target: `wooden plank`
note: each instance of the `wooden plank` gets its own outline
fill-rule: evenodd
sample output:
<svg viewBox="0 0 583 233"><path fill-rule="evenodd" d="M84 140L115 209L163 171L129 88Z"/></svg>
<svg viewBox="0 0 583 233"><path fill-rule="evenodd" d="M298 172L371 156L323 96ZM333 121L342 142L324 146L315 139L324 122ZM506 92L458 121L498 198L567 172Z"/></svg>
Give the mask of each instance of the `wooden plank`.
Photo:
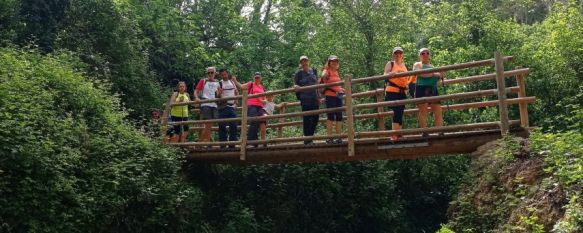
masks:
<svg viewBox="0 0 583 233"><path fill-rule="evenodd" d="M240 137L241 143L239 160L245 160L246 158L247 135L248 127L247 117L248 111L247 101L248 97L248 91L246 90L242 90L242 107L241 128L241 133Z"/></svg>
<svg viewBox="0 0 583 233"><path fill-rule="evenodd" d="M479 97L496 95L498 90L496 89L491 89L487 90L484 90L469 92L452 94L436 96L419 98L393 101L388 101L380 103L375 103L361 104L353 106L354 109L367 109L381 107L400 106L398 105L413 104L428 103L441 101L455 99L462 99ZM518 87L513 87L511 88L506 88L506 92L513 92L513 89L518 90Z"/></svg>
<svg viewBox="0 0 583 233"><path fill-rule="evenodd" d="M528 110L528 104L525 102L520 102L519 105L519 109L521 124L522 127L525 128L529 127ZM519 88L518 97L521 98L525 98L526 96L526 90L525 83L524 74L518 74L516 77L517 84Z"/></svg>
<svg viewBox="0 0 583 233"><path fill-rule="evenodd" d="M495 64L495 59L486 59L488 60L477 61L465 63L450 65L439 67L412 71L397 73L385 75L381 75L363 78L356 79L352 80L353 84L369 82L377 81L381 80L398 78L431 73L438 72L442 72L461 69L484 66L490 66ZM512 56L501 58L505 61L509 61L513 58Z"/></svg>
<svg viewBox="0 0 583 233"><path fill-rule="evenodd" d="M503 76L504 71L503 60L501 55L498 50L495 54L495 65L496 73L497 89L497 93L499 102L499 106L500 124L501 132L504 136L508 132L509 126L508 112L506 100L507 96L506 95L506 91L504 75Z"/></svg>
<svg viewBox="0 0 583 233"><path fill-rule="evenodd" d="M345 93L345 101L347 121L347 134L348 136L347 140L348 146L348 156L354 156L355 151L354 136L355 133L354 124L352 96L352 89L351 79L350 75L345 75L345 87L344 85Z"/></svg>
<svg viewBox="0 0 583 233"><path fill-rule="evenodd" d="M408 147L407 145L413 144L417 144L428 141L424 139L413 140L402 143L403 145L399 148L380 149L378 148L387 145L397 145L400 143L392 143L387 140L375 140L359 143L355 152L357 156L345 156L348 148L338 145L327 147L323 147L316 151L311 147L307 147L299 148L294 146L293 150L285 148L274 150L270 148L266 149L249 150L246 161L242 161L237 158L237 153L229 152L201 152L191 153L187 156L187 160L207 163L222 164L264 164L287 163L333 162L371 160L416 159L437 156L466 153L472 153L480 146L488 142L501 138L501 134L499 130L488 130L486 131L455 133L441 137L432 138L429 142L429 146ZM524 137L526 133L522 127L509 131L513 134Z"/></svg>
<svg viewBox="0 0 583 233"><path fill-rule="evenodd" d="M359 138L373 137L386 136L397 134L402 135L407 135L427 133L436 133L447 132L464 131L482 129L492 129L499 128L499 122L485 122L483 123L478 123L462 125L451 125L439 127L421 128L410 129L394 130L379 131L367 132L360 132L356 133L356 137ZM511 125L516 126L520 124L520 121L516 120L515 121L511 121Z"/></svg>
<svg viewBox="0 0 583 233"><path fill-rule="evenodd" d="M432 68L398 73L387 75L381 75L363 78L354 79L352 80L353 84L371 82L388 79L392 79L402 77L438 72L442 72L461 69L484 66L495 65L495 59L487 59L485 60L477 61ZM203 100L195 102L196 101L192 101L181 103L173 103L172 106L181 105L185 105L205 103L209 103L219 101L234 100L242 98L242 96L235 96L231 97L225 97L217 99ZM288 88L256 94L250 95L247 98L255 98L270 95L274 95L295 92L296 89L292 88ZM299 91L316 89L334 86L340 86L344 85L344 81L325 84L319 84L308 86L298 88ZM514 58L510 56L500 58L504 61L509 61Z"/></svg>

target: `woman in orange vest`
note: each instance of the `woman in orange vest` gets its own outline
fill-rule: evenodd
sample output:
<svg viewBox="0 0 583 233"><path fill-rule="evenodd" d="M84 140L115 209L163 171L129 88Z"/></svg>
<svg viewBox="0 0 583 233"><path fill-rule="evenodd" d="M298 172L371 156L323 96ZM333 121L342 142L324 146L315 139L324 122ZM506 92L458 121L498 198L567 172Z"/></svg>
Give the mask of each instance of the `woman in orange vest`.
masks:
<svg viewBox="0 0 583 233"><path fill-rule="evenodd" d="M321 77L320 83L332 83L341 81L338 71L339 65L338 57L334 55L330 55L328 59ZM339 86L331 86L324 89L326 107L331 108L342 107L342 99L341 99L344 94L344 89ZM341 134L342 124L343 119L342 112L340 111L338 112L328 113L327 116L326 126L327 130L327 135L332 135L333 127L335 123L336 134ZM339 139L330 139L326 140L326 144L338 144L342 143L342 139L338 138Z"/></svg>
<svg viewBox="0 0 583 233"><path fill-rule="evenodd" d="M385 87L385 101L390 101L403 100L407 98L406 93L407 93L408 85L411 80L409 76L393 78L385 80L386 89ZM404 62L404 50L400 47L395 47L393 50L393 60L386 64L384 73L385 75L390 74L399 73L408 71ZM403 114L405 109L405 105L400 105L396 106L390 107L393 111L392 130L399 130L402 128L403 120ZM391 141L396 141L401 135L396 134L391 136Z"/></svg>

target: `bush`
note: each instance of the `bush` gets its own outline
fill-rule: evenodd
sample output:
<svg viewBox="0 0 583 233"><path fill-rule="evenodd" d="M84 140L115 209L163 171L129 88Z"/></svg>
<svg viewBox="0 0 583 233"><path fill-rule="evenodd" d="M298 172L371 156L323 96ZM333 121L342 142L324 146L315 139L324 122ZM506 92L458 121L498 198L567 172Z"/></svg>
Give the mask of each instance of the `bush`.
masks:
<svg viewBox="0 0 583 233"><path fill-rule="evenodd" d="M177 176L180 153L159 145L123 121L125 113L120 111L119 99L109 95L96 84L86 81L81 74L73 71L77 59L68 55L39 55L36 51L25 52L8 49L0 49L0 110L0 167L0 232L165 232L194 231L198 229L201 194L199 190L182 182Z"/></svg>

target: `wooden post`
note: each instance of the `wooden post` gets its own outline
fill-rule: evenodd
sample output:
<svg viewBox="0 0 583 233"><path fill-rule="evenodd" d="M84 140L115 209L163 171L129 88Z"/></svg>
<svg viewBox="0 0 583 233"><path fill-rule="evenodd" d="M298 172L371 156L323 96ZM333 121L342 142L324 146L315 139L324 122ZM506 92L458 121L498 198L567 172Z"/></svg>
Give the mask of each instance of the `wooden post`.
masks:
<svg viewBox="0 0 583 233"><path fill-rule="evenodd" d="M345 75L345 81L344 85L345 93L345 101L347 121L347 132L348 152L348 156L354 156L355 154L355 149L354 140L355 136L354 123L354 118L352 98L351 83L351 79L350 75Z"/></svg>
<svg viewBox="0 0 583 233"><path fill-rule="evenodd" d="M500 125L501 134L506 135L509 130L509 122L506 98L505 84L504 69L502 57L498 50L495 54L495 61L496 77L499 103Z"/></svg>
<svg viewBox="0 0 583 233"><path fill-rule="evenodd" d="M248 91L246 90L242 90L242 106L241 127L241 132L240 139L241 137L241 142L240 147L241 145L240 152L240 160L245 160L246 156L247 136L248 127L247 120L248 107L247 104Z"/></svg>
<svg viewBox="0 0 583 233"><path fill-rule="evenodd" d="M377 117L378 123L378 129L379 131L383 131L387 128L385 128L384 116L380 114L380 113L384 112L384 108L382 107L378 107L377 109L377 113L379 113L378 118ZM375 95L376 93L376 99L377 103L379 102L383 102L384 100L385 89L377 89Z"/></svg>
<svg viewBox="0 0 583 233"><path fill-rule="evenodd" d="M525 128L529 127L528 111L527 108L528 104L526 102L522 101L519 104L519 111L520 115L521 127ZM518 97L521 98L527 97L526 96L525 84L524 75L520 74L516 76L517 84L519 88ZM517 67L518 70L522 67Z"/></svg>
<svg viewBox="0 0 583 233"><path fill-rule="evenodd" d="M160 134L164 143L168 142L165 140L166 136L166 132L168 127L168 117L171 111L171 99L170 97L164 108L160 121Z"/></svg>
<svg viewBox="0 0 583 233"><path fill-rule="evenodd" d="M279 126L277 129L277 136L278 138L282 138L283 136L283 126ZM279 113L281 114L285 113L286 108L287 107L283 106L279 109ZM285 119L284 118L280 118L279 121L279 123L285 123Z"/></svg>

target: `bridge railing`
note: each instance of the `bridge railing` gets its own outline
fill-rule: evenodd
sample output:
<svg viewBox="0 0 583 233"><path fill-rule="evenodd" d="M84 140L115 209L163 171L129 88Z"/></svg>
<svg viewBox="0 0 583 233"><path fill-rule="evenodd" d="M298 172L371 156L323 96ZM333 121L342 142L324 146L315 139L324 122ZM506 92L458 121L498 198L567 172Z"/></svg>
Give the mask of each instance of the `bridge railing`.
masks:
<svg viewBox="0 0 583 233"><path fill-rule="evenodd" d="M271 144L270 148L286 143L335 138L347 139L348 156L354 156L355 142L361 140L370 140L370 138L390 136L395 134L406 135L428 133L439 133L483 129L500 129L502 134L506 134L511 126L519 125L523 127L529 127L528 119L527 104L535 102L535 97L526 96L524 77L529 72L529 68L518 68L508 71L504 71L503 62L511 61L513 57L503 57L497 52L493 59L450 65L428 69L353 79L347 74L343 81L327 84L320 84L299 88L299 90L310 90L334 86L343 86L345 90L345 105L337 108L331 108L300 112L286 112L290 107L299 106L298 102L286 104L284 108L279 109L279 114L259 117L247 117L247 99L296 92L293 88L282 89L258 94L249 95L247 91L238 96L207 100L176 103L168 103L163 114L161 134L165 134L165 126L180 125L195 125L207 123L240 122L240 140L233 142L196 142L172 143L177 146L190 147L240 145L240 159L244 161L247 150L246 145ZM352 85L415 75L451 71L484 66L495 66L495 73L444 80L444 85L461 84L489 80L496 80L497 89L484 90L394 101L384 101L384 90L380 89L352 94ZM448 106L447 110L457 110L498 106L501 121L415 129L385 130L385 118L392 115L392 111L384 111L385 107L395 106L407 104L417 104L458 99L469 99L490 96L497 96L498 100L457 104ZM344 111L347 132L339 135L324 135L283 138L283 127L302 125L301 121L286 122L285 120L294 117L327 113ZM177 122L165 122L172 106L190 105L228 100L241 100L241 117L224 119L202 120L193 120ZM269 124L268 127L278 129L277 138L262 140L247 140L248 123L258 121L277 120L277 123ZM378 120L377 131L365 132L355 132L355 120L363 120L365 119L374 119ZM519 104L520 121L509 121L507 105ZM374 103L354 104L353 98L372 97L376 98ZM506 88L504 79L508 77L515 77L517 81L517 86ZM376 109L376 113L354 114L356 110L363 110L365 109ZM405 114L409 115L418 113L419 109L406 109ZM518 97L507 99L508 93L518 93Z"/></svg>

